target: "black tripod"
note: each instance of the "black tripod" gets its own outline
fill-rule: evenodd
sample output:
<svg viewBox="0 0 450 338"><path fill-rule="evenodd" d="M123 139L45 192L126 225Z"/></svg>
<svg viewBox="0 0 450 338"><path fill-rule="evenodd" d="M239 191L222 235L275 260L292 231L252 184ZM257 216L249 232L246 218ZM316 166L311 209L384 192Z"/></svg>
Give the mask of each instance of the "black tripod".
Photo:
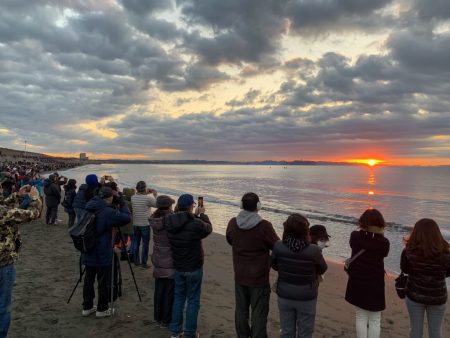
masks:
<svg viewBox="0 0 450 338"><path fill-rule="evenodd" d="M86 267L82 268L81 260L81 256L80 254L79 265L79 270L80 274L76 284L72 291L67 301L67 304L69 304L79 284L82 280L82 278L85 272L85 268ZM142 299L139 290L132 267L131 263L129 259L129 256L127 254L127 260L133 279L137 294L138 294L139 301L142 302ZM113 281L114 275L114 244L112 248L113 254L113 262L111 274L111 281ZM118 227L118 232L120 240L122 241L122 245L126 245L121 231ZM111 291L112 293L113 291L113 286ZM112 301L113 297L112 299L111 297L111 303Z"/></svg>

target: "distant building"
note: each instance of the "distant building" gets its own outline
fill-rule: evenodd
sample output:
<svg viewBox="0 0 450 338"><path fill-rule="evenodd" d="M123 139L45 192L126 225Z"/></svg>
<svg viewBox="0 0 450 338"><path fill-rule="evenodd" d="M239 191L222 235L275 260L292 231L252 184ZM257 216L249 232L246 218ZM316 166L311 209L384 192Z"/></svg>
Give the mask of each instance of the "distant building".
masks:
<svg viewBox="0 0 450 338"><path fill-rule="evenodd" d="M80 153L79 157L81 161L82 160L88 160L88 156L87 158L86 153Z"/></svg>

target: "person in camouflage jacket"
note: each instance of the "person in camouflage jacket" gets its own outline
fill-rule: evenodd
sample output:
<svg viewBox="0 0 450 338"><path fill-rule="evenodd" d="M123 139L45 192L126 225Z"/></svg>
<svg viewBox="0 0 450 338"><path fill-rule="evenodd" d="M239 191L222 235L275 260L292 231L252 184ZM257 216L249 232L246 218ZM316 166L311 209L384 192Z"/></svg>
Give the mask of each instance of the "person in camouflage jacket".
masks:
<svg viewBox="0 0 450 338"><path fill-rule="evenodd" d="M18 257L18 253L20 246L20 241L19 224L29 222L39 217L42 204L39 198L35 198L35 193L31 191L20 196L19 193L15 193L0 202L0 337L6 337L9 328L11 317L11 312L12 292L16 274L14 263ZM27 204L23 210L24 205L21 203L28 198ZM20 207L14 207L19 204Z"/></svg>

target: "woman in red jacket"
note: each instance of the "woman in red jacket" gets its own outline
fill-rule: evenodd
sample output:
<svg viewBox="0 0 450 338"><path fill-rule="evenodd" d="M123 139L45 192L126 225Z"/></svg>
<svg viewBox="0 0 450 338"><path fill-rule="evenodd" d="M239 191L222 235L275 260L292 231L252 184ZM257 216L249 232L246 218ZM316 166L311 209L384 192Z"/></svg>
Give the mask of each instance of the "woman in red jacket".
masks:
<svg viewBox="0 0 450 338"><path fill-rule="evenodd" d="M431 338L441 338L442 334L441 329L447 302L447 288L445 278L450 276L450 254L449 243L444 239L436 222L431 219L421 219L416 223L403 251L401 257L401 268L403 272L409 275L407 286L407 295L406 302L409 314L411 327L410 338L421 338L423 334L423 325L425 311L427 315L429 336Z"/></svg>

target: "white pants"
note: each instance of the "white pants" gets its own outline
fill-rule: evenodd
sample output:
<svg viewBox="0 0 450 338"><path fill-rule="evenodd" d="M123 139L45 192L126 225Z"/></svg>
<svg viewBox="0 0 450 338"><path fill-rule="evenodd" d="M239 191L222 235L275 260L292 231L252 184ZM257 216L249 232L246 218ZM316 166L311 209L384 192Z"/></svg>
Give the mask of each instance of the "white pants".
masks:
<svg viewBox="0 0 450 338"><path fill-rule="evenodd" d="M381 311L377 312L368 311L355 306L356 316L356 330L357 338L379 338L380 336Z"/></svg>

